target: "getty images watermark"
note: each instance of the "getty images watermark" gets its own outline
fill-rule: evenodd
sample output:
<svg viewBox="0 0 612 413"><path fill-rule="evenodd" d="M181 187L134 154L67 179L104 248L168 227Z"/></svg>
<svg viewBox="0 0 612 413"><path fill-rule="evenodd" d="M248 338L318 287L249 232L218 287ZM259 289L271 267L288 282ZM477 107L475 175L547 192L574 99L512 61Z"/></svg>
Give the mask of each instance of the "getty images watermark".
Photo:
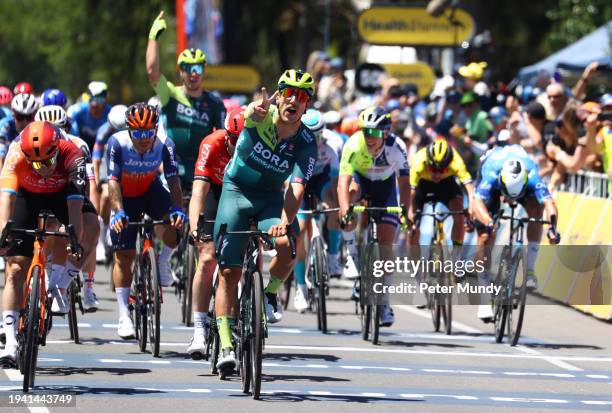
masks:
<svg viewBox="0 0 612 413"><path fill-rule="evenodd" d="M529 274L534 274L537 280L537 288L529 291L539 293L528 297L527 304L545 305L555 303L547 297L574 305L612 304L612 254L608 246L552 246L542 245L537 249L529 250L528 246L508 247L503 245L488 247L464 246L460 247L444 246L394 246L379 246L378 251L365 251L360 265L362 277L360 281L360 299L362 304L383 304L422 305L427 303L427 296L433 294L450 295L454 304L467 304L472 305L489 304L495 299L510 299L514 293L525 285Z"/></svg>

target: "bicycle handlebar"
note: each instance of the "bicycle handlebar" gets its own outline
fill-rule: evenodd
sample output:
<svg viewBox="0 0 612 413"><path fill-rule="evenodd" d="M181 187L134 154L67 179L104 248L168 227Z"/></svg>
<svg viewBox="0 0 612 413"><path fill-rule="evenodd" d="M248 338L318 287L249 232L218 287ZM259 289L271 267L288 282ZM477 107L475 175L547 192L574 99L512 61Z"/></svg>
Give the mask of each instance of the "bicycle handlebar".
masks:
<svg viewBox="0 0 612 413"><path fill-rule="evenodd" d="M79 244L73 225L66 226L67 232L51 231L40 229L32 229L12 228L13 221L9 220L4 228L0 237L0 248L6 248L9 243L8 237L12 234L17 234L32 235L35 237L47 237L51 236L67 238L69 239L71 254L78 260L82 258L83 253L83 249Z"/></svg>
<svg viewBox="0 0 612 413"><path fill-rule="evenodd" d="M370 212L385 212L391 214L397 214L404 218L407 226L409 220L407 218L407 213L406 209L404 205L399 206L379 207L366 207L368 206L350 204L347 213L342 218L340 223L342 228L352 219L355 213Z"/></svg>
<svg viewBox="0 0 612 413"><path fill-rule="evenodd" d="M341 209L338 208L328 208L324 209L319 209L303 210L299 210L298 213L299 214L309 215L316 216L324 214L328 214L332 213L337 212Z"/></svg>
<svg viewBox="0 0 612 413"><path fill-rule="evenodd" d="M257 237L270 249L274 249L274 245L272 241L273 237L266 232L259 230L237 231L227 231L227 224L223 223L220 227L218 237L218 244L215 251L217 256L220 255L221 247L224 235L245 235L250 238ZM296 245L295 238L290 224L286 226L288 240L289 240L291 251L291 256L294 260L296 256Z"/></svg>

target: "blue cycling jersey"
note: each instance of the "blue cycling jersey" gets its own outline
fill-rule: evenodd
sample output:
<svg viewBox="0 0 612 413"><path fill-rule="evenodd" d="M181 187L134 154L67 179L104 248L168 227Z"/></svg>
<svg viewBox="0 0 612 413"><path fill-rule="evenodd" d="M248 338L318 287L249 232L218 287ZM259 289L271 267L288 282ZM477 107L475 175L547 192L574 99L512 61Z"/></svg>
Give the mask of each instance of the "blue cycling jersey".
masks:
<svg viewBox="0 0 612 413"><path fill-rule="evenodd" d="M112 135L118 131L107 121L97 130L96 138L92 153L92 159L101 160L104 156L104 150L105 146Z"/></svg>
<svg viewBox="0 0 612 413"><path fill-rule="evenodd" d="M8 118L6 117L12 118L12 114L10 109L7 107L0 107L0 119L1 119Z"/></svg>
<svg viewBox="0 0 612 413"><path fill-rule="evenodd" d="M159 167L163 164L164 174L166 178L178 176L178 167L175 156L174 144L171 139L157 137L151 149L142 155L135 150L130 137L128 131L121 131L111 136L108 142L108 155L107 159L109 179L118 181L121 185L123 197L138 197L145 193L158 177Z"/></svg>
<svg viewBox="0 0 612 413"><path fill-rule="evenodd" d="M93 118L90 112L88 103L82 103L79 108L73 112L71 122L71 129L70 133L81 138L87 143L89 150L93 152L93 148L96 140L96 135L98 130L103 124L107 122L107 117L112 106L107 104L104 109L102 116L98 118Z"/></svg>
<svg viewBox="0 0 612 413"><path fill-rule="evenodd" d="M15 124L15 120L11 117L0 118L0 158L6 157L9 145L18 135L18 133Z"/></svg>
<svg viewBox="0 0 612 413"><path fill-rule="evenodd" d="M523 162L528 172L528 178L524 197L530 196L534 196L540 204L551 197L547 187L540 177L537 166L524 149L518 144L502 147L497 147L488 152L485 156L481 168L481 177L476 189L475 196L480 199L486 202L493 196L499 196L498 194L501 189L499 178L502 168L506 160L511 159L518 159Z"/></svg>

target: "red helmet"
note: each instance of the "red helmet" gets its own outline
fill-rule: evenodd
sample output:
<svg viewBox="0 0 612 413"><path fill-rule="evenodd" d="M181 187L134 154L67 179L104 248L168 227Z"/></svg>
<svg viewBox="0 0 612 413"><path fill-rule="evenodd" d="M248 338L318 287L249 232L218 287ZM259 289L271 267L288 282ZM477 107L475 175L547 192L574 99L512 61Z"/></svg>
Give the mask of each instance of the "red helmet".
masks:
<svg viewBox="0 0 612 413"><path fill-rule="evenodd" d="M244 111L240 108L235 108L228 113L225 120L225 128L229 135L231 144L234 145L236 144L238 137L242 131L244 127L245 120L244 119Z"/></svg>
<svg viewBox="0 0 612 413"><path fill-rule="evenodd" d="M58 151L60 138L61 134L57 127L50 122L42 121L36 121L29 124L20 134L21 139L20 142L21 149L27 159L32 162L40 161L44 161L52 157Z"/></svg>
<svg viewBox="0 0 612 413"><path fill-rule="evenodd" d="M0 106L9 105L10 105L11 102L13 97L13 94L10 89L4 86L0 86Z"/></svg>
<svg viewBox="0 0 612 413"><path fill-rule="evenodd" d="M33 88L29 83L25 82L21 82L16 85L15 86L13 90L14 95L19 95L17 94L25 93L32 94L33 92Z"/></svg>
<svg viewBox="0 0 612 413"><path fill-rule="evenodd" d="M152 129L156 127L158 123L159 114L156 107L142 102L133 104L129 107L126 113L126 120L128 128L134 130L143 130Z"/></svg>

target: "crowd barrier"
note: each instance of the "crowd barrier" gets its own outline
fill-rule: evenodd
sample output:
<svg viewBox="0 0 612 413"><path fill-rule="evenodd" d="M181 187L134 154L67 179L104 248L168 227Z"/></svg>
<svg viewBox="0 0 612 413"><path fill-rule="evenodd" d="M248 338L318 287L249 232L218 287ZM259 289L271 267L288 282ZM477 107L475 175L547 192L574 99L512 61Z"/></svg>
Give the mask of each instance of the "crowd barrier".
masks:
<svg viewBox="0 0 612 413"><path fill-rule="evenodd" d="M612 177L602 173L580 170L575 173L567 174L564 184L559 188L563 191L574 193L580 193L595 197L604 198L608 198L612 197Z"/></svg>
<svg viewBox="0 0 612 413"><path fill-rule="evenodd" d="M612 245L612 200L601 197L604 192L600 192L602 183L609 184L609 179L587 173L573 175L569 189L574 192L556 192L554 196L559 212L558 228L562 236L561 244L569 246L558 249L542 248L537 261L535 270L538 277L539 291L543 296L556 300L601 319L612 320L612 288L610 288L610 274L594 271L581 272L567 267L559 258L559 254L567 254L596 249L594 248L572 248L572 246L603 246L599 249L605 252L605 259L610 264L612 257L608 252L610 248L602 247Z"/></svg>

